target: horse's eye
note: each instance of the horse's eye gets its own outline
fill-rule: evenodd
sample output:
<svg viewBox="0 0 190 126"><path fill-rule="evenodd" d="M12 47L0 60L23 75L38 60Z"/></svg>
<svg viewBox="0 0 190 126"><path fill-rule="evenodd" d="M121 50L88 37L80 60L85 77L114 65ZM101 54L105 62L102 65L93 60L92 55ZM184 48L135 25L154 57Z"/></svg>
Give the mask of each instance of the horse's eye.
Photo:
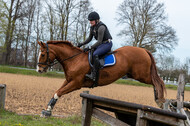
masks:
<svg viewBox="0 0 190 126"><path fill-rule="evenodd" d="M46 56L44 55L46 54L41 54L42 57Z"/></svg>

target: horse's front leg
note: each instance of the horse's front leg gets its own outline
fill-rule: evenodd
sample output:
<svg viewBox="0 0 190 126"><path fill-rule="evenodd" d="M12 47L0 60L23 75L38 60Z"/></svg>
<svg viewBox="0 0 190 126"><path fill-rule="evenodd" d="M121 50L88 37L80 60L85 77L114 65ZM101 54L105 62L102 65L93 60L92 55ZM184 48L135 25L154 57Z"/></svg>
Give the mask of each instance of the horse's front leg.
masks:
<svg viewBox="0 0 190 126"><path fill-rule="evenodd" d="M42 115L41 115L42 117L47 116L51 116L51 113L58 99L59 98L63 95L73 91L81 88L79 85L79 83L77 83L74 81L69 82L69 84L66 80L63 85L62 84L61 88L59 88L49 102L47 106L47 109L46 110L42 110Z"/></svg>

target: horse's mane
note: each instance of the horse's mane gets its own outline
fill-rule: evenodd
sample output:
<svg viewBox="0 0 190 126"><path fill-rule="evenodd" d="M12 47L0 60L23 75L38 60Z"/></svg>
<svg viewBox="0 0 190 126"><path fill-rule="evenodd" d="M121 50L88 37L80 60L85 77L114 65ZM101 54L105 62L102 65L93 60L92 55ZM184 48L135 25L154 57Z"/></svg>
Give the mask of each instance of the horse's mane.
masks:
<svg viewBox="0 0 190 126"><path fill-rule="evenodd" d="M79 48L74 46L70 41L64 40L51 40L46 42L48 43L46 44L64 44L69 45L69 46L78 50L83 51Z"/></svg>

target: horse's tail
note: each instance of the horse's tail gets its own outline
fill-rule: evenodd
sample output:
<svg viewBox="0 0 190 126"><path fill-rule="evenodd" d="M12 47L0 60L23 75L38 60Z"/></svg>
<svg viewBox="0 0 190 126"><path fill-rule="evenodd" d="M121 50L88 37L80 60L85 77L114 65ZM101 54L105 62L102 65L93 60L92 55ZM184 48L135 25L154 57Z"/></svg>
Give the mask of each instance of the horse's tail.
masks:
<svg viewBox="0 0 190 126"><path fill-rule="evenodd" d="M157 72L156 64L154 59L151 53L147 50L145 51L149 54L151 61L151 72L150 70L151 74L151 77L152 85L153 83L155 90L156 88L157 98L155 97L156 99L159 98L157 99L164 100L165 100L164 96L164 92L166 95L166 90L165 85L163 81L159 76Z"/></svg>

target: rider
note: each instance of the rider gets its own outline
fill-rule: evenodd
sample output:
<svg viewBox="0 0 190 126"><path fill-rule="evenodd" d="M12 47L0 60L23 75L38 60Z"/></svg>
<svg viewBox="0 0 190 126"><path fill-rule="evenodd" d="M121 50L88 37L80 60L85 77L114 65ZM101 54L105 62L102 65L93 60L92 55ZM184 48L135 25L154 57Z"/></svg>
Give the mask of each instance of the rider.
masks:
<svg viewBox="0 0 190 126"><path fill-rule="evenodd" d="M94 81L95 81L97 73L98 73L99 69L99 56L103 55L110 51L112 47L112 40L111 42L112 37L107 27L104 23L100 21L100 17L98 13L94 11L95 12L91 12L88 16L88 19L90 23L91 24L89 37L82 43L80 43L79 42L78 47L80 47L88 43L92 40L93 37L98 41L90 47L85 48L84 51L85 52L86 52L92 49L94 50L93 55L93 66L91 70L91 73L86 75L86 76Z"/></svg>

